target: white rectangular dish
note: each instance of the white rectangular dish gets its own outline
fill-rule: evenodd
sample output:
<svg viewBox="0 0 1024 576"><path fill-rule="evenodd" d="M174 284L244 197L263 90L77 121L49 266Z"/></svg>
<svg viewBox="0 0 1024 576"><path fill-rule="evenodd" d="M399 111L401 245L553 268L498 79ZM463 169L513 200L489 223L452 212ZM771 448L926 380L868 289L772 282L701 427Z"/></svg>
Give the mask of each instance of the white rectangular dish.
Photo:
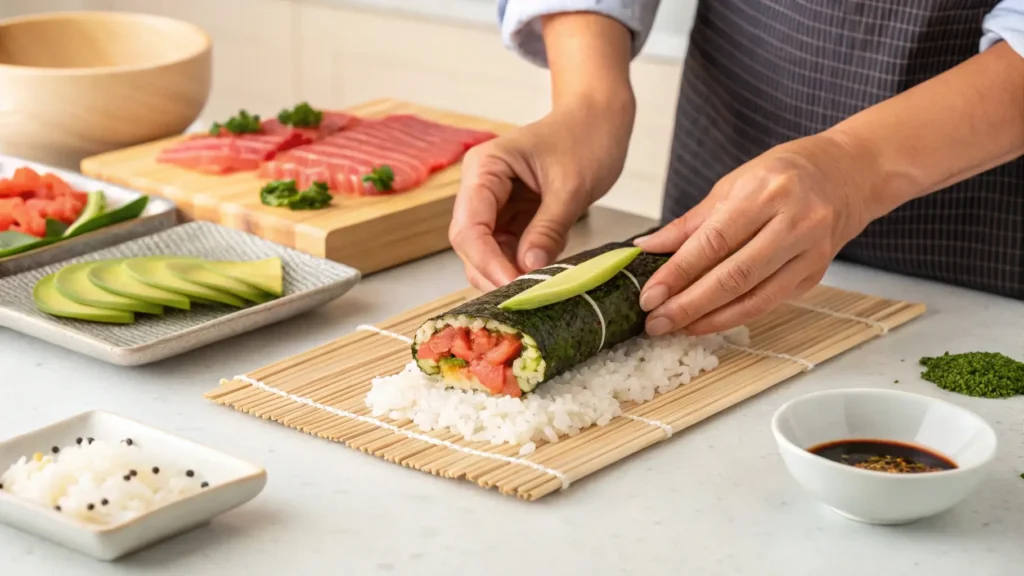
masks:
<svg viewBox="0 0 1024 576"><path fill-rule="evenodd" d="M158 506L130 519L108 524L90 522L12 494L6 489L0 490L0 522L103 561L114 560L158 542L205 524L215 517L248 502L259 494L266 484L266 473L262 468L202 445L109 412L89 411L23 435L0 442L0 475L23 456L30 457L37 452L50 454L52 446L75 450L76 438L92 438L114 444L131 439L132 445L153 462L166 463L165 475L184 468L193 471L192 479L208 482L208 486L194 493Z"/></svg>
<svg viewBox="0 0 1024 576"><path fill-rule="evenodd" d="M361 276L358 270L339 263L311 256L241 231L206 222L192 222L72 259L0 279L0 325L112 364L134 366L158 361L301 314L338 298L357 284ZM212 260L255 260L275 256L281 259L284 277L284 293L282 297L260 304L238 309L221 306L197 306L190 311L170 310L160 316L141 317L131 325L103 324L52 316L39 311L33 299L33 288L40 279L71 263L158 255L190 256Z"/></svg>
<svg viewBox="0 0 1024 576"><path fill-rule="evenodd" d="M0 259L0 278L85 254L89 252L168 229L178 223L177 209L173 202L160 197L150 196L145 210L139 217L30 251ZM0 154L0 178L10 178L18 167L29 167L39 173L53 173L75 188L84 192L102 190L107 198L108 209L113 210L138 199L142 194L125 188L90 178L84 175L7 155Z"/></svg>

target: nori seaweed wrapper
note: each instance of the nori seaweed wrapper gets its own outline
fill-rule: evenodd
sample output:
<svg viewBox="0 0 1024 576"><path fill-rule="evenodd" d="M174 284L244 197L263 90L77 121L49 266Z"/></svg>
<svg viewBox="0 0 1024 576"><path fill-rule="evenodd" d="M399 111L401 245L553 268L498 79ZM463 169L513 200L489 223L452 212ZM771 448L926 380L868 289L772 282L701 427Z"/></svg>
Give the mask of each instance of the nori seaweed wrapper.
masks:
<svg viewBox="0 0 1024 576"><path fill-rule="evenodd" d="M546 365L543 383L591 358L601 350L607 349L643 333L647 314L640 307L638 286L626 274L619 272L613 278L587 293L598 306L605 321L606 329L603 347L601 344L601 323L593 307L585 298L578 296L532 310L513 311L500 309L498 304L544 280L521 278L434 317L427 321L438 320L445 316L458 315L496 321L520 331L535 340ZM641 253L625 268L642 288L650 277L668 260L669 256ZM618 242L604 245L561 260L555 264L577 265L598 255L614 249L633 246L632 242ZM554 276L567 270L564 268L550 266L528 273L532 274ZM416 343L411 348L415 359Z"/></svg>

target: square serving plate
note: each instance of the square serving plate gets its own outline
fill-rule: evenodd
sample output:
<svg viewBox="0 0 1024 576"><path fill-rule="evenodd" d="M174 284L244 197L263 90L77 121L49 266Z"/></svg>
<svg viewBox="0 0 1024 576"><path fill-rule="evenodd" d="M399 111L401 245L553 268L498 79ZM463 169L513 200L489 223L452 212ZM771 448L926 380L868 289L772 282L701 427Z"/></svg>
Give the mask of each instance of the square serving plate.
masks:
<svg viewBox="0 0 1024 576"><path fill-rule="evenodd" d="M336 299L353 287L360 279L359 271L342 264L308 255L241 231L206 222L193 222L63 262L0 279L0 325L109 363L128 366L141 365L164 359L298 315ZM266 303L239 309L222 306L196 306L191 311L169 310L162 316L138 315L135 324L113 325L55 317L38 311L32 296L33 288L38 280L68 264L79 262L151 255L175 255L224 260L253 260L276 256L281 258L284 269L284 296Z"/></svg>
<svg viewBox="0 0 1024 576"><path fill-rule="evenodd" d="M150 195L146 208L138 218L113 225L27 252L0 259L0 278L68 259L170 228L178 223L178 214L176 206L170 200ZM100 190L104 192L110 209L118 208L139 198L142 194L131 190L87 177L77 173L7 155L0 154L0 178L9 178L18 167L28 166L40 173L53 173L75 188L86 192Z"/></svg>
<svg viewBox="0 0 1024 576"><path fill-rule="evenodd" d="M0 521L18 529L104 561L114 560L158 542L205 524L215 517L248 502L259 494L266 484L266 473L262 468L202 445L109 412L89 411L23 435L0 442L0 472L4 471L21 457L48 451L51 446L70 446L80 436L116 443L128 437L155 460L193 469L211 485L195 494L165 504L130 520L110 525L91 524L0 490Z"/></svg>

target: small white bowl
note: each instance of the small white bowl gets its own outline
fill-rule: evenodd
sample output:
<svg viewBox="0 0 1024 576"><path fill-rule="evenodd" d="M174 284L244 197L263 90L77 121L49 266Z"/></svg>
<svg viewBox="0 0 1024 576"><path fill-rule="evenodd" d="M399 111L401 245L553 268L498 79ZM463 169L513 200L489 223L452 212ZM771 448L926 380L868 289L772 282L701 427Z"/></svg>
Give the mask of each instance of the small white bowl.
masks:
<svg viewBox="0 0 1024 576"><path fill-rule="evenodd" d="M982 418L967 410L942 400L905 392L874 389L847 389L817 392L794 399L779 408L773 417L771 426L785 464L798 483L819 500L847 518L870 524L905 524L946 511L964 499L976 488L997 451L996 433ZM831 461L807 450L824 443L852 439L896 441L921 447L951 459L958 468L944 471L912 474L888 473L861 469Z"/></svg>
<svg viewBox="0 0 1024 576"><path fill-rule="evenodd" d="M22 456L30 456L36 452L48 453L51 446L67 447L79 437L115 442L129 438L155 460L195 469L210 486L197 493L168 503L130 520L108 526L88 523L0 490L0 522L104 561L113 560L209 522L212 518L251 500L261 492L266 483L266 474L263 469L207 447L114 414L102 411L89 411L21 436L0 442L0 473L4 472Z"/></svg>

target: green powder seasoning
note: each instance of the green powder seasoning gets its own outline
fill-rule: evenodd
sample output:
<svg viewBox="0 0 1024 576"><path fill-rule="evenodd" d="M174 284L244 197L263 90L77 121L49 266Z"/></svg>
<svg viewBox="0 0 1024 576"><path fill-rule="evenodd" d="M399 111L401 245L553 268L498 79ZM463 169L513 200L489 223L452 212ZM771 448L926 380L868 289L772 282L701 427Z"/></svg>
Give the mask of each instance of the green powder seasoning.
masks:
<svg viewBox="0 0 1024 576"><path fill-rule="evenodd" d="M1024 394L1024 363L1017 361L1002 354L987 352L974 352L950 355L947 351L943 356L921 358L919 362L925 367L922 378L946 390L974 397L1001 398Z"/></svg>

